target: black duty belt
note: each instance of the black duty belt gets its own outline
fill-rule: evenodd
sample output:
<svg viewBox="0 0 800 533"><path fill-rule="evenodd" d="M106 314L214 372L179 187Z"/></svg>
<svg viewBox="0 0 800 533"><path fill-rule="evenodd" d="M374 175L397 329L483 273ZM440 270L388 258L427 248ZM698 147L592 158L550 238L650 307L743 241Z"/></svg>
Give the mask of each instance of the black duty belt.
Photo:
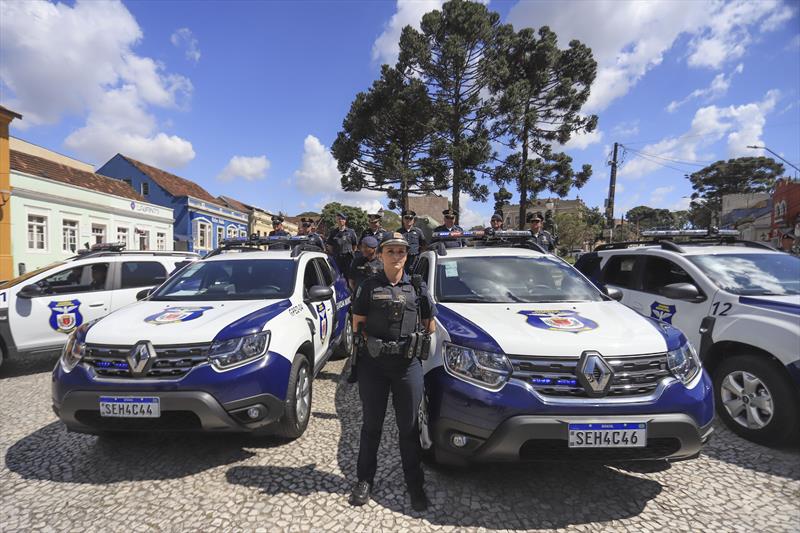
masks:
<svg viewBox="0 0 800 533"><path fill-rule="evenodd" d="M405 356L407 351L408 341L407 339L402 339L395 341L387 341L368 335L366 343L367 350L370 356L374 358L381 356Z"/></svg>

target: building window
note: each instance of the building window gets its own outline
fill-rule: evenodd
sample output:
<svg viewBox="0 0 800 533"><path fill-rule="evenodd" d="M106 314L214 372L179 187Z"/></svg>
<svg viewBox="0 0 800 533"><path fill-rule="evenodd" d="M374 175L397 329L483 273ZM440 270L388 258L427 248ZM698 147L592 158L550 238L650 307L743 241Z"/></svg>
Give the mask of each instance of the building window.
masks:
<svg viewBox="0 0 800 533"><path fill-rule="evenodd" d="M106 242L106 226L98 224L92 224L92 244L98 244Z"/></svg>
<svg viewBox="0 0 800 533"><path fill-rule="evenodd" d="M129 187L133 188L132 185L132 180L129 178L124 178L122 181L126 183Z"/></svg>
<svg viewBox="0 0 800 533"><path fill-rule="evenodd" d="M156 249L161 251L166 250L166 234L161 232L157 232L156 241Z"/></svg>
<svg viewBox="0 0 800 533"><path fill-rule="evenodd" d="M240 229L239 232L239 236L242 238L246 238L247 236L247 231L244 229Z"/></svg>
<svg viewBox="0 0 800 533"><path fill-rule="evenodd" d="M28 215L28 249L35 250L47 250L47 241L46 237L47 233L47 217L39 215Z"/></svg>
<svg viewBox="0 0 800 533"><path fill-rule="evenodd" d="M229 225L227 228L227 237L230 238L236 238L237 234L237 229L234 225Z"/></svg>
<svg viewBox="0 0 800 533"><path fill-rule="evenodd" d="M195 241L198 249L209 249L211 246L211 226L209 223L201 221L197 221L197 232L195 236Z"/></svg>
<svg viewBox="0 0 800 533"><path fill-rule="evenodd" d="M116 242L124 244L127 249L129 246L129 231L127 227L117 227L117 235Z"/></svg>
<svg viewBox="0 0 800 533"><path fill-rule="evenodd" d="M137 230L138 242L139 247L137 248L140 250L149 250L149 231L145 230Z"/></svg>
<svg viewBox="0 0 800 533"><path fill-rule="evenodd" d="M149 195L149 183L147 182L142 182L141 185L141 196L145 196Z"/></svg>
<svg viewBox="0 0 800 533"><path fill-rule="evenodd" d="M76 252L78 245L77 241L78 239L78 221L66 219L62 221L62 250L66 252Z"/></svg>
<svg viewBox="0 0 800 533"><path fill-rule="evenodd" d="M224 227L219 225L216 229L217 237L217 246L220 246L225 237L224 231Z"/></svg>

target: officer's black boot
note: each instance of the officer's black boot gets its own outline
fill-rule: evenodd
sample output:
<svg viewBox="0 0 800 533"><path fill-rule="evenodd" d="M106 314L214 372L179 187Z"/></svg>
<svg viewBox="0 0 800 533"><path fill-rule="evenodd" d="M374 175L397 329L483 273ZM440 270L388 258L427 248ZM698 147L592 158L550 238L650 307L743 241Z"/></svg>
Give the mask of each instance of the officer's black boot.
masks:
<svg viewBox="0 0 800 533"><path fill-rule="evenodd" d="M420 485L413 486L409 485L408 490L410 497L412 509L419 512L427 510L429 502L423 487Z"/></svg>
<svg viewBox="0 0 800 533"><path fill-rule="evenodd" d="M353 488L349 500L350 505L355 506L364 506L370 500L371 484L366 481L358 481Z"/></svg>

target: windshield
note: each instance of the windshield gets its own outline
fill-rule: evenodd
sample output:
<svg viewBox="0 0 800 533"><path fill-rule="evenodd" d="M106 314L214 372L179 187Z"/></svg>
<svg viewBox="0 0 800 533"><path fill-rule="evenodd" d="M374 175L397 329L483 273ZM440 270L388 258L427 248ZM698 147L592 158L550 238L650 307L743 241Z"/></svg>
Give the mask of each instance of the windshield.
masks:
<svg viewBox="0 0 800 533"><path fill-rule="evenodd" d="M66 263L61 262L57 262L26 273L10 280L0 283L0 289L6 289L16 285L35 276L40 273L65 264Z"/></svg>
<svg viewBox="0 0 800 533"><path fill-rule="evenodd" d="M187 266L154 292L150 299L158 301L176 301L245 300L285 298L291 295L294 283L295 262L291 260L255 260L201 261Z"/></svg>
<svg viewBox="0 0 800 533"><path fill-rule="evenodd" d="M765 253L763 254L733 254L688 256L690 260L696 265L721 289L739 295L800 295L800 258L785 253Z"/></svg>
<svg viewBox="0 0 800 533"><path fill-rule="evenodd" d="M436 295L439 302L516 303L600 301L604 300L600 292L571 267L560 261L544 257L465 257L459 258L440 259L436 267Z"/></svg>

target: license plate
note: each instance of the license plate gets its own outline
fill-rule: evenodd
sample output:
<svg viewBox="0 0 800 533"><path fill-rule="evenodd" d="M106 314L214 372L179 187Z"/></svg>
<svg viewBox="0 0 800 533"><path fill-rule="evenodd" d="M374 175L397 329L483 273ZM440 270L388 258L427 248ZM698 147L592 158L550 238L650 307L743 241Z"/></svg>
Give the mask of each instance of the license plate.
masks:
<svg viewBox="0 0 800 533"><path fill-rule="evenodd" d="M160 417L160 399L157 397L99 397L100 413L102 417L150 418L156 418Z"/></svg>
<svg viewBox="0 0 800 533"><path fill-rule="evenodd" d="M591 424L568 424L569 435L568 446L572 448L610 448L633 447L646 447L646 423L593 423Z"/></svg>

